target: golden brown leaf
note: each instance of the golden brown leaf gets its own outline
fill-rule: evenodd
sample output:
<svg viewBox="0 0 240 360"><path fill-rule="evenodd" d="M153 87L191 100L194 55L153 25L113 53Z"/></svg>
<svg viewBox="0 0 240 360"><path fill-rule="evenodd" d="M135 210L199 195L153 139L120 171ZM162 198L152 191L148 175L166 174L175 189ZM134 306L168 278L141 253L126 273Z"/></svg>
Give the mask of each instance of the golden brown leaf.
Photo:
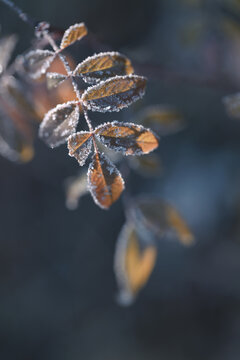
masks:
<svg viewBox="0 0 240 360"><path fill-rule="evenodd" d="M87 158L91 152L92 146L92 133L83 131L81 132L76 133L69 137L68 142L69 155L76 158L81 166L84 165Z"/></svg>
<svg viewBox="0 0 240 360"><path fill-rule="evenodd" d="M138 293L147 282L153 270L156 261L157 251L155 244L141 241L137 233L134 224L128 221L123 227L119 235L117 242L115 256L114 266L120 292L119 297L120 302L124 305L129 305L134 299Z"/></svg>
<svg viewBox="0 0 240 360"><path fill-rule="evenodd" d="M63 49L74 43L74 42L83 38L87 33L88 32L86 27L84 23L80 23L71 26L66 30L63 36L61 43L60 48Z"/></svg>
<svg viewBox="0 0 240 360"><path fill-rule="evenodd" d="M184 120L181 114L174 108L170 106L166 105L157 105L153 106L150 106L144 109L137 117L137 122L139 122L145 126L149 127L154 130L158 133L162 135L166 135L174 133L183 129L185 125Z"/></svg>
<svg viewBox="0 0 240 360"><path fill-rule="evenodd" d="M166 236L174 236L178 238L180 242L184 245L191 245L194 241L194 237L192 233L183 219L176 209L162 200L156 197L146 197L138 199L136 202L135 214L137 219L157 235L161 237Z"/></svg>
<svg viewBox="0 0 240 360"><path fill-rule="evenodd" d="M146 154L152 151L158 147L158 141L156 137L151 130L147 129L142 126L131 123L123 123L115 121L111 123L106 123L96 128L95 133L101 142L109 148L123 153L125 155L139 155Z"/></svg>
<svg viewBox="0 0 240 360"><path fill-rule="evenodd" d="M82 76L83 80L88 83L93 84L101 80L105 80L111 77L118 75L128 75L133 73L134 71L130 61L128 58L121 54L116 52L105 52L107 53L102 53L89 57L77 66L74 72L74 76Z"/></svg>
<svg viewBox="0 0 240 360"><path fill-rule="evenodd" d="M146 84L146 78L135 75L127 75L125 76L117 76L101 82L100 83L89 88L83 93L82 98L85 106L89 109L93 111L106 112L119 111L123 108L128 106L139 99L144 95Z"/></svg>
<svg viewBox="0 0 240 360"><path fill-rule="evenodd" d="M118 199L122 192L124 188L124 182L120 173L115 166L111 163L109 159L104 156L104 155L99 153L95 153L94 155L88 171L88 177L89 189L96 203L102 208L107 209Z"/></svg>

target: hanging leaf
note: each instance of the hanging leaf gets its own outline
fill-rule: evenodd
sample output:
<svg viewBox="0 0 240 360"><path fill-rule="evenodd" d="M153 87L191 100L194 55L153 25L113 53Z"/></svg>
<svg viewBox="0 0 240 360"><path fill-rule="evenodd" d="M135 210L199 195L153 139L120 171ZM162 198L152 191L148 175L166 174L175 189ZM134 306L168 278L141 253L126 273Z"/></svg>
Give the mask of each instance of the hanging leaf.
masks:
<svg viewBox="0 0 240 360"><path fill-rule="evenodd" d="M105 52L89 57L77 66L74 72L73 76L81 76L85 82L92 84L99 82L101 80L105 80L111 77L118 75L128 75L133 74L134 70L129 59L123 55L117 52Z"/></svg>
<svg viewBox="0 0 240 360"><path fill-rule="evenodd" d="M75 132L76 128L79 118L79 108L76 102L67 102L69 103L60 104L46 114L40 126L39 131L39 135L49 146L53 148L58 146L66 141L70 135L71 135Z"/></svg>
<svg viewBox="0 0 240 360"><path fill-rule="evenodd" d="M223 102L225 106L227 113L230 117L237 119L240 119L240 93L237 93L235 94L223 97Z"/></svg>
<svg viewBox="0 0 240 360"><path fill-rule="evenodd" d="M162 237L164 236L177 237L183 245L191 245L194 241L194 237L187 225L179 213L170 205L155 196L156 197L151 197L141 198L136 201L135 206L133 212L137 221L142 224L142 223L157 235L157 236Z"/></svg>
<svg viewBox="0 0 240 360"><path fill-rule="evenodd" d="M32 141L27 137L16 127L11 118L7 117L1 110L0 115L0 154L4 157L11 161L23 163L30 161L34 155L34 150L32 145Z"/></svg>
<svg viewBox="0 0 240 360"><path fill-rule="evenodd" d="M78 206L79 199L84 195L88 193L87 180L87 176L86 171L83 171L79 176L68 178L65 185L66 193L66 207L70 210L75 210Z"/></svg>
<svg viewBox="0 0 240 360"><path fill-rule="evenodd" d="M62 83L67 77L68 76L62 75L64 74L48 72L46 75L47 83L48 88L50 89L56 87Z"/></svg>
<svg viewBox="0 0 240 360"><path fill-rule="evenodd" d="M151 130L147 129L142 126L131 123L123 123L115 121L111 123L106 123L98 127L95 131L96 135L102 143L111 149L122 152L125 155L139 155L146 154L152 151L158 147L158 141L156 137Z"/></svg>
<svg viewBox="0 0 240 360"><path fill-rule="evenodd" d="M124 188L124 182L120 173L115 166L111 163L109 159L104 156L104 155L99 153L95 153L90 164L88 172L88 177L89 189L96 203L102 208L107 209L118 199L122 192Z"/></svg>
<svg viewBox="0 0 240 360"><path fill-rule="evenodd" d="M149 154L138 157L132 156L128 158L129 163L130 167L137 171L141 175L147 177L151 177L160 175L162 168L161 162L159 156L154 153L153 154Z"/></svg>
<svg viewBox="0 0 240 360"><path fill-rule="evenodd" d="M86 160L91 152L93 142L92 141L92 135L90 132L82 131L77 133L76 133L69 137L68 142L69 155L76 158L80 165L81 166L85 165Z"/></svg>
<svg viewBox="0 0 240 360"><path fill-rule="evenodd" d="M131 104L136 101L144 95L146 84L146 78L135 75L127 75L125 76L117 76L101 82L100 83L89 88L83 93L82 98L85 106L89 109L93 111L106 112L119 111L123 108L127 107Z"/></svg>
<svg viewBox="0 0 240 360"><path fill-rule="evenodd" d="M183 129L185 125L184 120L181 114L174 108L170 106L166 105L157 105L153 106L150 106L144 109L137 117L137 122L142 124L145 126L149 127L158 133L162 135L166 135L174 133L179 131Z"/></svg>
<svg viewBox="0 0 240 360"><path fill-rule="evenodd" d="M28 72L29 76L30 76L34 79L40 78L47 70L51 64L55 57L55 53L53 51L36 49L38 50L35 50L31 51L25 56L23 65L25 70Z"/></svg>
<svg viewBox="0 0 240 360"><path fill-rule="evenodd" d="M15 77L11 76L4 76L2 79L1 84L2 88L1 95L5 100L6 101L18 111L25 114L22 114L33 118L38 118L38 116L34 108L33 101L29 93L28 89L18 80Z"/></svg>
<svg viewBox="0 0 240 360"><path fill-rule="evenodd" d="M84 23L80 23L71 26L66 30L63 36L61 43L60 48L63 49L74 43L74 42L83 38L87 33L88 32L86 27Z"/></svg>
<svg viewBox="0 0 240 360"><path fill-rule="evenodd" d="M116 247L114 261L114 268L119 289L119 294L118 299L121 305L130 305L134 300L139 291L140 291L147 282L152 272L156 262L157 252L156 247L152 242L142 241L138 235L135 227L132 222L128 221L123 227L118 237Z"/></svg>
<svg viewBox="0 0 240 360"><path fill-rule="evenodd" d="M16 36L14 35L10 35L5 37L0 40L0 75L6 68L11 57L13 51L15 47L17 40Z"/></svg>

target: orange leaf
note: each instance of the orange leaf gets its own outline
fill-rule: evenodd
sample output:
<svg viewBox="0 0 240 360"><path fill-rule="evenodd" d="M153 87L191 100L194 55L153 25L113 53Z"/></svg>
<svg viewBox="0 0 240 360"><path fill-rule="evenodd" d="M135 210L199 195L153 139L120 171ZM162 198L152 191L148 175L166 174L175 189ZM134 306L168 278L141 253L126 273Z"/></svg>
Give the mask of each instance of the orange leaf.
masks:
<svg viewBox="0 0 240 360"><path fill-rule="evenodd" d="M63 36L61 43L60 48L63 49L74 43L74 42L83 38L87 33L88 32L86 27L84 23L80 23L71 26L66 30Z"/></svg>
<svg viewBox="0 0 240 360"><path fill-rule="evenodd" d="M138 235L135 227L132 222L128 221L123 227L119 235L117 242L114 262L114 266L120 292L119 295L119 299L122 305L128 305L133 301L137 294L147 282L153 270L156 261L157 251L156 247L152 242L142 241Z"/></svg>
<svg viewBox="0 0 240 360"><path fill-rule="evenodd" d="M105 52L89 57L77 66L74 72L74 76L82 76L83 80L91 84L95 83L101 80L105 80L108 78L113 77L117 75L128 75L133 73L133 68L129 59L123 55L117 52Z"/></svg>
<svg viewBox="0 0 240 360"><path fill-rule="evenodd" d="M156 137L151 130L147 129L142 126L131 123L123 123L115 121L116 122L108 123L99 126L95 131L95 133L101 142L108 147L113 150L122 152L125 155L139 155L146 154L152 151L158 147L158 141Z"/></svg>
<svg viewBox="0 0 240 360"><path fill-rule="evenodd" d="M194 237L183 218L181 216L176 209L161 199L157 197L143 197L136 201L136 205L135 209L137 218L140 224L144 224L148 229L154 233L159 237L169 236L171 237L175 237L184 245L191 245L194 241Z"/></svg>
<svg viewBox="0 0 240 360"><path fill-rule="evenodd" d="M68 142L69 155L76 158L81 166L85 164L85 162L91 151L92 147L92 136L90 132L81 131L69 137Z"/></svg>
<svg viewBox="0 0 240 360"><path fill-rule="evenodd" d="M89 189L96 203L102 208L107 209L118 199L122 192L124 188L124 182L120 173L115 166L111 163L109 159L104 156L104 155L99 153L95 153L93 157L92 162L89 167L88 174Z"/></svg>
<svg viewBox="0 0 240 360"><path fill-rule="evenodd" d="M146 84L146 78L135 75L127 75L125 76L117 76L101 82L100 83L89 88L83 93L82 98L85 106L89 109L93 111L106 112L118 111L123 108L127 107L131 104L136 101L144 95Z"/></svg>

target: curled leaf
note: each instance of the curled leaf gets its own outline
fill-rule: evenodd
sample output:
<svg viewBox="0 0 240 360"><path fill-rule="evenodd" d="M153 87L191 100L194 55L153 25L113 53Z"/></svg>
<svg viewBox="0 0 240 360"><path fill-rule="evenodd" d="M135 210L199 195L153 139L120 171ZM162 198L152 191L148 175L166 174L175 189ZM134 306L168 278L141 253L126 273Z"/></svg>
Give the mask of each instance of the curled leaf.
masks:
<svg viewBox="0 0 240 360"><path fill-rule="evenodd" d="M122 152L125 155L139 155L146 154L152 151L158 147L158 141L156 137L151 130L147 129L142 126L131 123L123 123L115 121L111 123L106 123L96 128L95 133L101 142L108 147L113 150Z"/></svg>
<svg viewBox="0 0 240 360"><path fill-rule="evenodd" d="M54 59L55 55L53 51L37 49L37 50L30 51L24 58L23 66L30 76L34 79L40 78L43 74L45 74L47 70L51 64Z"/></svg>
<svg viewBox="0 0 240 360"><path fill-rule="evenodd" d="M146 78L135 75L128 75L124 76L118 76L109 79L105 81L101 81L100 83L89 88L83 93L82 98L85 106L89 109L93 111L106 112L119 111L123 108L127 107L131 104L139 99L144 95L146 84Z"/></svg>
<svg viewBox="0 0 240 360"><path fill-rule="evenodd" d="M128 75L134 72L133 68L129 59L123 55L117 52L105 52L89 57L77 66L74 72L74 76L81 76L85 82L93 84L101 80L105 80L111 77L118 75Z"/></svg>
<svg viewBox="0 0 240 360"><path fill-rule="evenodd" d="M240 93L236 93L236 94L226 96L223 98L223 102L225 106L227 113L230 117L237 119L240 119Z"/></svg>
<svg viewBox="0 0 240 360"><path fill-rule="evenodd" d="M63 49L74 43L74 42L83 38L87 33L88 32L86 27L84 23L80 23L71 26L66 30L63 36L61 43L60 48Z"/></svg>
<svg viewBox="0 0 240 360"><path fill-rule="evenodd" d="M47 83L48 88L50 89L56 87L62 83L62 82L68 77L64 75L59 73L48 72L46 75Z"/></svg>
<svg viewBox="0 0 240 360"><path fill-rule="evenodd" d="M134 210L134 214L137 221L143 224L159 237L167 236L176 237L182 244L187 246L192 244L194 241L194 237L192 233L184 220L175 208L170 205L164 201L156 197L144 197L146 198L141 198L136 201Z"/></svg>
<svg viewBox="0 0 240 360"><path fill-rule="evenodd" d="M70 210L74 210L77 208L78 204L80 198L87 193L88 193L87 182L87 175L85 171L79 175L68 179L67 179L65 187L66 191L66 207Z"/></svg>
<svg viewBox="0 0 240 360"><path fill-rule="evenodd" d="M166 135L174 133L182 130L185 125L184 120L181 114L174 108L170 106L166 105L156 105L154 106L150 106L144 109L137 117L137 122L139 122L145 126L150 127L158 133L162 135Z"/></svg>
<svg viewBox="0 0 240 360"><path fill-rule="evenodd" d="M76 102L69 102L57 105L54 109L50 110L45 116L40 126L39 131L39 135L49 146L53 148L58 146L66 141L68 137L74 133L78 122L79 116L79 108Z"/></svg>
<svg viewBox="0 0 240 360"><path fill-rule="evenodd" d="M68 142L69 155L76 158L80 165L82 166L85 164L86 160L91 152L92 146L92 135L90 132L82 131L77 133L76 133L69 137Z"/></svg>
<svg viewBox="0 0 240 360"><path fill-rule="evenodd" d="M103 209L107 209L118 199L122 192L124 188L124 182L120 173L115 166L111 163L109 159L104 156L104 155L99 153L95 153L89 166L88 177L89 189L96 203Z"/></svg>
<svg viewBox="0 0 240 360"><path fill-rule="evenodd" d="M118 237L116 247L114 261L114 268L119 290L118 301L123 305L128 305L132 303L138 293L147 282L152 272L156 262L157 252L156 246L152 242L141 241L141 239L138 235L133 222L127 221L123 227Z"/></svg>

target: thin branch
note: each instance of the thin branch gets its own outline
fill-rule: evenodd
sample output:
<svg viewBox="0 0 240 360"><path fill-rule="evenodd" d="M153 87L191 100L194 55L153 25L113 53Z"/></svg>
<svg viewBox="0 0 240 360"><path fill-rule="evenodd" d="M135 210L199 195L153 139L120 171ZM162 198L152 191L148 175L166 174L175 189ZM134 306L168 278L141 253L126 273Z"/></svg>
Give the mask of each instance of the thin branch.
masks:
<svg viewBox="0 0 240 360"><path fill-rule="evenodd" d="M17 14L20 19L32 27L34 27L36 26L38 22L36 21L26 13L19 7L10 0L0 0L3 3L7 6L13 11Z"/></svg>

